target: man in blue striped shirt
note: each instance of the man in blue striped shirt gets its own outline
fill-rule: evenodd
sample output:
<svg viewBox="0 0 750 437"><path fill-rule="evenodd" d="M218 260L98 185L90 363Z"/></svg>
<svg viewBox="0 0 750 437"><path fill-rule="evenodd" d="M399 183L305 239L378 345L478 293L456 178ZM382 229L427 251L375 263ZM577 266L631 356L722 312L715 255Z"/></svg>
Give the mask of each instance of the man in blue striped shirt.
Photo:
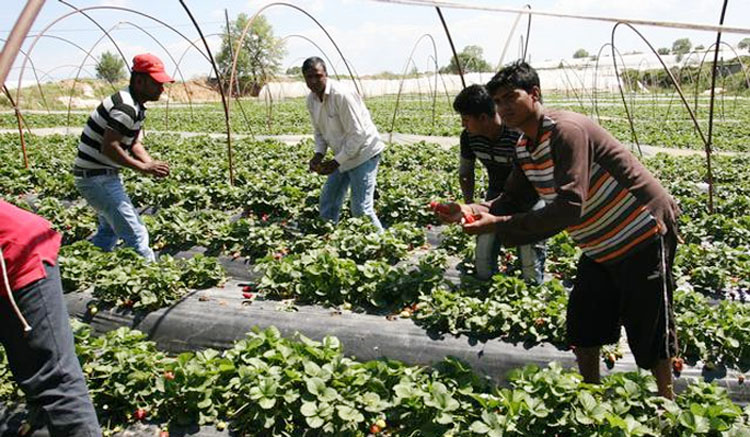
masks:
<svg viewBox="0 0 750 437"><path fill-rule="evenodd" d="M505 182L513 170L516 144L521 134L507 127L496 112L494 103L486 88L481 85L470 85L459 93L454 100L453 105L455 111L460 114L463 130L460 140L459 180L465 204L474 204L475 180L475 163L477 159L483 164L487 172L488 184L485 195L485 200L495 199L502 194ZM475 261L476 277L481 280L487 280L499 271L498 264L498 257L501 247L500 241L494 233L477 234ZM543 282L544 268L546 253L545 241L519 246L518 253L522 274L527 282L539 284ZM537 202L536 209L543 207L543 202Z"/></svg>
<svg viewBox="0 0 750 437"><path fill-rule="evenodd" d="M81 194L98 213L99 227L91 242L106 251L112 250L120 238L147 260L153 261L155 257L149 245L148 233L123 186L119 171L124 166L159 178L169 176L169 165L165 162L153 160L141 142L142 136L141 128L145 117L145 102L158 100L164 89L164 84L174 80L165 72L163 63L155 55L142 54L134 57L129 87L119 91L107 98L91 113L82 133L73 169L76 186Z"/></svg>

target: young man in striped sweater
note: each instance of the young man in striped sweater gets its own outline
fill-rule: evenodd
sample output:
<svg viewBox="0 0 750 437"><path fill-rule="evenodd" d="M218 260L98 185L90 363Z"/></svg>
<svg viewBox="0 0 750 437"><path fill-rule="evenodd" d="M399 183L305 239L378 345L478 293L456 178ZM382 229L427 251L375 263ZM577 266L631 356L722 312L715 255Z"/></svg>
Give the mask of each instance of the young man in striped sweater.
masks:
<svg viewBox="0 0 750 437"><path fill-rule="evenodd" d="M143 54L134 57L129 87L119 91L104 100L91 114L82 133L73 169L76 186L81 194L98 213L99 227L91 242L106 251L112 250L119 238L149 261L156 259L149 245L148 233L137 211L124 189L119 171L124 166L160 178L169 176L169 164L152 159L141 142L142 136L141 128L145 118L145 102L158 100L164 89L164 84L174 80L165 72L163 63L155 55Z"/></svg>
<svg viewBox="0 0 750 437"><path fill-rule="evenodd" d="M671 360L677 350L672 308L673 277L671 273L676 244L676 220L679 210L673 199L648 170L614 137L587 117L573 112L547 109L542 106L539 79L536 71L524 62L517 62L499 71L487 85L498 112L505 122L523 133L516 146L516 154L519 164L507 180L503 194L492 202L482 205L462 205L463 212L477 215L480 219L463 227L470 234L494 232L505 245L518 245L545 238L566 230L583 251L567 309L567 335L577 357L579 369L586 382L597 383L600 377L600 346L617 342L620 336L621 325L625 327L629 345L639 367L651 370L656 378L659 394L668 398L673 398ZM537 193L547 204L540 210L517 213L517 205Z"/></svg>

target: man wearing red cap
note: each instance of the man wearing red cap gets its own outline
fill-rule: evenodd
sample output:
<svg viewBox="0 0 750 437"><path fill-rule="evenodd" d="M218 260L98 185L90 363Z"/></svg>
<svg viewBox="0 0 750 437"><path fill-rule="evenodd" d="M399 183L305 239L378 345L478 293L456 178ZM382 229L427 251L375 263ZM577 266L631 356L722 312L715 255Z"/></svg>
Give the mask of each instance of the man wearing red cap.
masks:
<svg viewBox="0 0 750 437"><path fill-rule="evenodd" d="M91 242L106 251L112 250L120 238L146 259L153 261L155 257L149 245L148 233L138 213L124 189L119 172L121 168L126 167L160 178L169 176L169 163L152 159L141 142L143 136L141 131L145 116L144 102L158 101L166 83L175 81L165 72L164 65L159 58L150 54L141 54L134 57L129 86L105 99L91 114L83 130L73 169L76 185L80 193L98 213L99 227Z"/></svg>

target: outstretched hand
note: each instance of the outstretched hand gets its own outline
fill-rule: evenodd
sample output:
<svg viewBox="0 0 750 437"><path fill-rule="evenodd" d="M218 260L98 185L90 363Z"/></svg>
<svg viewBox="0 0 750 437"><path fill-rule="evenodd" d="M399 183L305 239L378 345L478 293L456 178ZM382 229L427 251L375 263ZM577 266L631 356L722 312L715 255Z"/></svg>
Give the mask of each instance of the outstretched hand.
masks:
<svg viewBox="0 0 750 437"><path fill-rule="evenodd" d="M496 216L485 212L481 212L475 215L475 219L472 223L463 223L463 228L466 233L473 235L495 232L495 224L506 221L510 219L510 216Z"/></svg>
<svg viewBox="0 0 750 437"><path fill-rule="evenodd" d="M170 172L169 165L167 162L159 161L151 161L147 163L146 162L142 172L151 175L158 178L162 178L168 176Z"/></svg>

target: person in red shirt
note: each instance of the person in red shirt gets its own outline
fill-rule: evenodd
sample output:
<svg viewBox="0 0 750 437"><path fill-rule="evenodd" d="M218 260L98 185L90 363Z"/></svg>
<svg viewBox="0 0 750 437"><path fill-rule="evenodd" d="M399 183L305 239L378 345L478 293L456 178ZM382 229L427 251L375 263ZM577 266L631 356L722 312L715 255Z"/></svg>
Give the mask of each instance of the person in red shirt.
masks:
<svg viewBox="0 0 750 437"><path fill-rule="evenodd" d="M96 437L102 434L75 351L69 316L63 299L59 268L56 262L62 236L50 228L50 223L41 217L0 200L0 341L5 349L10 369L16 382L24 392L29 410L39 413L52 437ZM6 423L0 423L0 435L5 435Z"/></svg>

